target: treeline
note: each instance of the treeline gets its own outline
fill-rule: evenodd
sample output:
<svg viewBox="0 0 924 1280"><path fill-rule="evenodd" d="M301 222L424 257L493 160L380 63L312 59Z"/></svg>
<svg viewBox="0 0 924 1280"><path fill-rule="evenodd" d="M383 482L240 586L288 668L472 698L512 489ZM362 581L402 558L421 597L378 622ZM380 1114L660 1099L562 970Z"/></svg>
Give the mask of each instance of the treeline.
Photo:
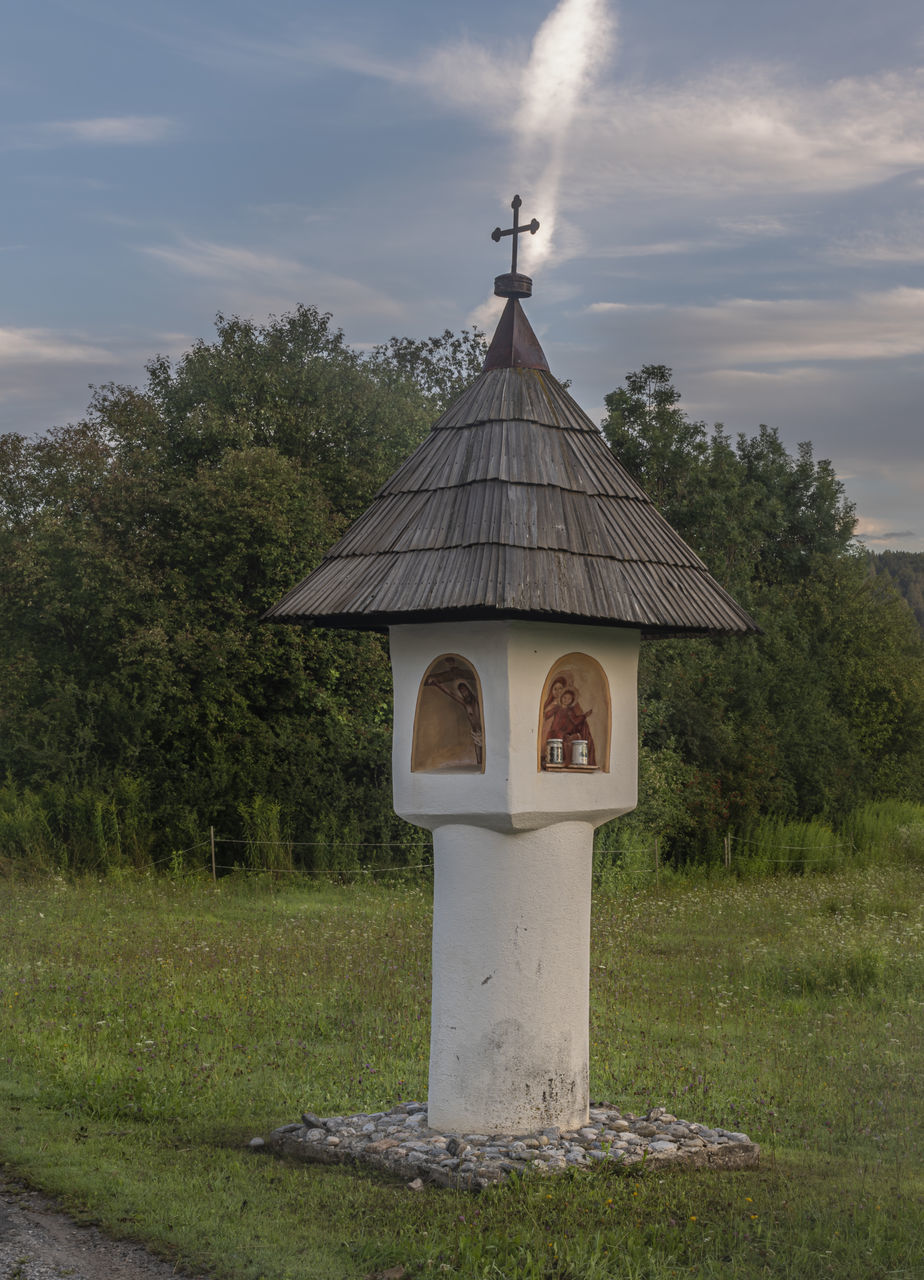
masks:
<svg viewBox="0 0 924 1280"><path fill-rule="evenodd" d="M406 860L400 849L365 847L419 841L416 833L392 814L390 799L390 674L386 643L380 636L258 624L261 612L304 576L427 431L436 413L480 369L484 344L477 334L450 335L410 346L397 340L360 357L317 309L305 307L265 326L219 316L215 343L199 342L174 365L160 357L150 363L144 389L110 385L97 390L84 420L31 442L15 434L0 437L0 633L3 675L0 714L0 853L83 864L160 859L200 842L211 824L225 837L304 841L307 865L338 860Z"/></svg>
<svg viewBox="0 0 924 1280"><path fill-rule="evenodd" d="M418 856L426 838L392 815L390 785L390 673L385 640L375 635L262 625L258 615L306 574L481 365L485 343L479 333L391 342L360 356L314 307L263 324L219 317L216 341L198 343L175 364L157 357L142 389L108 385L96 391L85 419L33 441L13 434L0 438L0 779L0 857L68 867L162 861L201 843L210 825L258 858L278 840L293 842L294 863L308 868L400 864ZM642 803L619 830L656 832L674 860L707 857L725 832L762 816L832 818L867 799L920 798L924 761L924 646L907 608L852 544L853 513L829 464L815 461L807 444L791 456L771 429L735 439L686 418L665 368L649 365L608 398L604 429L615 451L718 577L759 620L764 635L743 642L663 641L645 644L641 671Z"/></svg>
<svg viewBox="0 0 924 1280"><path fill-rule="evenodd" d="M640 681L642 803L622 828L640 824L663 834L676 857L699 858L715 854L723 830L742 829L762 814L788 821L818 818L836 823L859 805L887 798L921 801L924 788L924 645L911 614L888 580L870 574L867 555L853 542L854 510L828 461L817 461L808 442L789 454L775 430L761 425L756 435L731 437L723 430L686 417L664 366L646 366L606 399L608 414L603 427L614 451L721 582L755 616L764 634L742 642L700 640L658 641L643 646Z"/></svg>
<svg viewBox="0 0 924 1280"><path fill-rule="evenodd" d="M902 551L886 551L870 555L870 561L873 572L891 581L910 607L922 631L924 631L924 553L918 553Z"/></svg>

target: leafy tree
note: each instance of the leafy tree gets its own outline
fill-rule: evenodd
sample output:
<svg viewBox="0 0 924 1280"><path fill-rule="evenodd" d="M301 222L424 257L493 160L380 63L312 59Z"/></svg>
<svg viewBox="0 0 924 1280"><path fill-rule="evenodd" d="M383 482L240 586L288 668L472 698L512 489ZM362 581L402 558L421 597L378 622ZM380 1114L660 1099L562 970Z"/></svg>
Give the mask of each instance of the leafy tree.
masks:
<svg viewBox="0 0 924 1280"><path fill-rule="evenodd" d="M884 578L892 583L911 608L920 628L924 631L924 552L885 551L870 556L870 566L873 573Z"/></svg>
<svg viewBox="0 0 924 1280"><path fill-rule="evenodd" d="M613 452L643 486L664 515L729 588L747 592L753 584L792 581L809 570L814 555L845 554L851 545L856 514L828 461L815 462L810 443L799 444L795 458L788 453L775 429L762 425L754 438L739 434L735 445L719 423L709 432L704 422L689 419L679 405L680 396L671 383L671 369L661 365L648 365L626 377L626 385L604 398L608 412L602 426Z"/></svg>
<svg viewBox="0 0 924 1280"><path fill-rule="evenodd" d="M868 798L915 794L915 778L924 763L924 650L893 596L876 589L852 540L854 512L829 462L815 461L809 443L789 454L776 431L762 425L754 437L739 435L734 445L725 430L686 418L666 366L652 365L626 377L626 385L606 398L608 415L602 426L613 450L722 583L754 614L764 634L749 641L657 641L644 644L640 672L642 750L683 770L686 822L675 815L669 830L677 856L698 856L726 829L768 811L787 816L835 815ZM638 821L647 818L644 799Z"/></svg>
<svg viewBox="0 0 924 1280"><path fill-rule="evenodd" d="M644 486L660 511L673 523L686 512L691 502L701 501L701 467L708 449L705 424L689 420L679 405L680 396L671 383L671 369L662 365L644 365L640 371L627 373L625 384L605 397L607 413L602 427L612 448L623 464Z"/></svg>
<svg viewBox="0 0 924 1280"><path fill-rule="evenodd" d="M385 377L374 361L368 361L346 344L342 331L331 327L331 317L305 305L290 314L261 326L238 318L217 317L218 338L213 344L198 341L175 365L159 356L148 365L148 385L140 405L137 394L124 388L106 388L97 396L90 413L104 421L124 452L140 444L146 452L155 447L161 465L173 470L193 469L203 463L214 463L227 448L266 447L297 461L316 480L336 511L351 519L360 512L373 492L417 444L431 425L431 407L410 378Z"/></svg>
<svg viewBox="0 0 924 1280"><path fill-rule="evenodd" d="M0 698L0 770L17 786L113 793L127 776L142 779L162 850L194 842L211 823L233 835L256 795L283 806L287 826L302 842L357 833L356 795L362 795L366 841L392 838L401 825L391 812L389 773L390 676L385 645L377 635L258 624L261 612L305 575L429 427L434 405L416 384L411 350L404 348L402 377L351 350L328 317L305 307L265 325L219 316L216 342L199 342L174 365L159 356L150 363L145 389L105 386L95 394L85 421L33 441L7 435L0 450L0 582L6 607L0 623L4 684ZM433 344L423 343L423 358L435 360Z"/></svg>
<svg viewBox="0 0 924 1280"><path fill-rule="evenodd" d="M441 335L422 340L393 337L386 343L377 345L369 355L368 365L390 381L402 384L409 382L421 391L429 405L438 413L450 405L475 379L481 371L487 350L484 333L476 327L471 331L464 329L458 336L447 329Z"/></svg>

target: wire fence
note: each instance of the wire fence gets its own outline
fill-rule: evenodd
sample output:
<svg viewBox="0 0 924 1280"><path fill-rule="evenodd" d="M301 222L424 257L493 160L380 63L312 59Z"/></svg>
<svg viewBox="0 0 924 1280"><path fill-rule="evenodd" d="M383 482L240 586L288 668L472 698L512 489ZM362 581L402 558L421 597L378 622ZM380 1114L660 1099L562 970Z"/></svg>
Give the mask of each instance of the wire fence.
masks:
<svg viewBox="0 0 924 1280"><path fill-rule="evenodd" d="M219 846L236 846L244 849L273 848L285 849L289 854L298 849L346 850L355 855L360 850L407 850L407 845L401 842L325 841L307 841L238 838L218 836L211 827L209 837L152 864L156 866L169 864L176 865L189 854L207 848L211 853L210 868L214 880L221 873L303 877L366 878L383 875L412 872L433 872L432 849L430 860L383 865L360 865L325 867L262 866L220 861L216 852ZM833 841L823 853L818 853L818 844L769 844L766 838L758 840L730 833L723 837L722 868L733 875L756 861L762 866L787 866L800 869L822 864L830 866L833 857L860 853L854 842ZM637 845L632 853L622 848L597 848L594 855L604 864L596 869L594 878L601 878L615 870L622 876L660 879L661 872L674 870L662 863L660 838L654 837L650 845L648 865L630 865L626 860L637 863L640 851ZM734 857L733 844L762 850L756 858ZM813 856L767 857L769 851Z"/></svg>
<svg viewBox="0 0 924 1280"><path fill-rule="evenodd" d="M165 841L158 850L142 830L140 837L130 823L128 830L77 832L74 847L45 823L19 831L13 814L0 832L0 878L23 868L98 872L145 868L177 875L240 875L312 880L360 880L433 875L433 851L427 833L397 830L395 839L362 839L362 830L331 832L327 839L323 825L313 839L288 839L278 813L250 815L237 836L220 835L213 825L199 838L190 830L191 845L175 849ZM735 831L702 833L688 860L673 848L671 857L661 859L664 837L625 823L596 833L594 880L644 881L683 876L809 874L894 859L924 864L924 804L892 801L860 806L835 825L819 819L760 819Z"/></svg>
<svg viewBox="0 0 924 1280"><path fill-rule="evenodd" d="M385 865L363 865L324 867L259 866L238 862L228 863L218 859L217 850L219 846L235 846L248 850L260 848L280 848L290 854L297 849L349 850L353 854L361 850L407 850L407 845L399 842L365 841L300 841L281 839L272 840L217 836L211 827L209 837L183 849L174 851L169 856L153 861L152 866L179 865L186 856L200 850L209 849L211 853L210 865L213 879L217 878L217 872L262 875L304 877L318 876L343 877L368 876L432 870L432 862L392 863Z"/></svg>
<svg viewBox="0 0 924 1280"><path fill-rule="evenodd" d="M750 845L757 847L766 847L766 841L751 840L735 835L730 835L726 838L736 843ZM850 851L858 852L856 845L852 842L846 844L835 841L831 843L830 848L832 852ZM808 845L781 845L773 846L779 849L793 851L816 849L818 844ZM777 861L787 862L789 859L782 859Z"/></svg>

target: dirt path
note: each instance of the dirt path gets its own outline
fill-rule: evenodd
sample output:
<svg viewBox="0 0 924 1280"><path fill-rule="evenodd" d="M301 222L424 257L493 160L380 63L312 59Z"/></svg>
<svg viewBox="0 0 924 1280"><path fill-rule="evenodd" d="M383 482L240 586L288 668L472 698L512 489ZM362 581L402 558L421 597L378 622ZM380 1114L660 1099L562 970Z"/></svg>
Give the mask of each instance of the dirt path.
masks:
<svg viewBox="0 0 924 1280"><path fill-rule="evenodd" d="M80 1225L59 1210L53 1201L6 1178L0 1169L0 1280L110 1280L182 1280L183 1275L172 1266L150 1254L141 1245L111 1240L95 1227ZM201 1273L187 1280L209 1280Z"/></svg>

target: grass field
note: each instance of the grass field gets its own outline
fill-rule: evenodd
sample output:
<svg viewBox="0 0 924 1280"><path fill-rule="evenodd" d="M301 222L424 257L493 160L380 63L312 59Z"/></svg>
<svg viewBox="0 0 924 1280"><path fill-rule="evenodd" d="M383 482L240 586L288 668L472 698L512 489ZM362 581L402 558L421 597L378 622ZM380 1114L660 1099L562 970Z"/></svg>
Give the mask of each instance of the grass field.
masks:
<svg viewBox="0 0 924 1280"><path fill-rule="evenodd" d="M400 1263L417 1276L658 1280L671 1276L913 1280L924 1275L924 869L898 864L818 876L666 883L641 889L613 883L595 893L592 968L592 1095L636 1112L661 1104L685 1118L747 1132L764 1148L761 1169L747 1174L590 1171L555 1180L532 1179L475 1196L431 1188L419 1193L359 1170L286 1164L246 1149L247 1139L297 1118L304 1107L327 1115L425 1097L428 1043L430 902L426 883L341 886L143 878L9 880L0 883L0 1155L6 1166L118 1235L140 1238L182 1265L206 1267L223 1280L360 1277Z"/></svg>

